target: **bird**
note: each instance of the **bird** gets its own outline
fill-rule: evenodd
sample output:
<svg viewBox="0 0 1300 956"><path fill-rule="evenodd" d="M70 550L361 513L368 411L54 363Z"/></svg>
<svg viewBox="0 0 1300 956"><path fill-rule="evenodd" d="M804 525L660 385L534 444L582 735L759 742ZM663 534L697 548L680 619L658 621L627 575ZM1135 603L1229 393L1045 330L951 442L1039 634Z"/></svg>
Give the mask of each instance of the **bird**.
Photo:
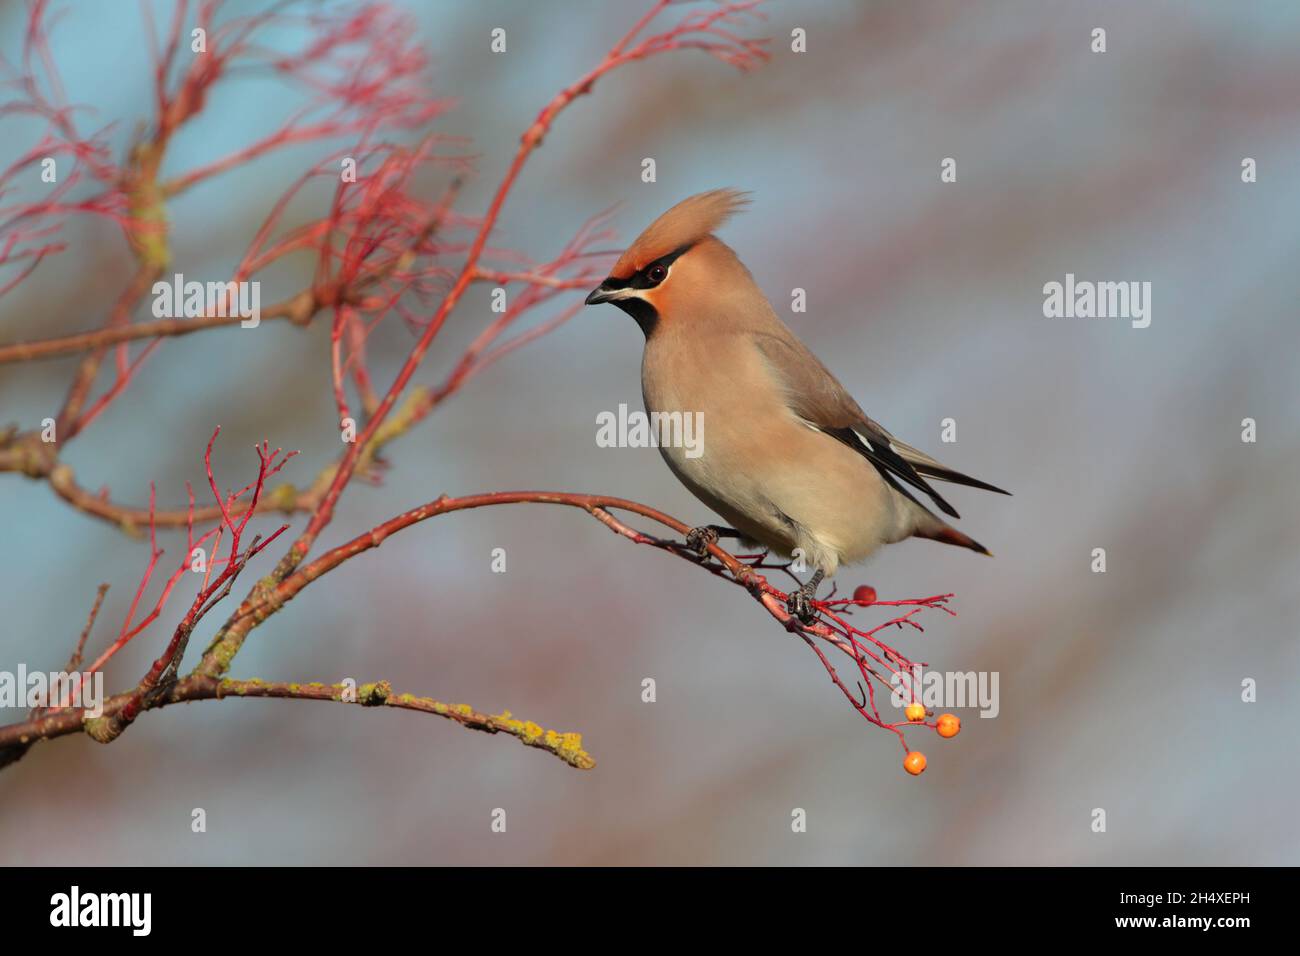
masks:
<svg viewBox="0 0 1300 956"><path fill-rule="evenodd" d="M613 304L635 320L645 337L641 374L645 409L666 424L672 413L696 414L703 427L695 453L670 440L656 442L668 468L695 497L729 524L695 526L685 538L689 548L704 557L709 544L724 536L754 543L781 555L803 559L812 576L788 597L789 612L808 624L816 617L812 606L818 587L842 566L861 562L886 545L917 536L992 556L987 549L921 502L922 496L949 519L960 515L930 482L940 481L1008 495L1008 491L950 468L899 439L867 415L823 363L783 323L738 255L714 233L750 200L747 193L725 187L689 196L656 218L620 256L605 280L585 298L586 305Z"/></svg>

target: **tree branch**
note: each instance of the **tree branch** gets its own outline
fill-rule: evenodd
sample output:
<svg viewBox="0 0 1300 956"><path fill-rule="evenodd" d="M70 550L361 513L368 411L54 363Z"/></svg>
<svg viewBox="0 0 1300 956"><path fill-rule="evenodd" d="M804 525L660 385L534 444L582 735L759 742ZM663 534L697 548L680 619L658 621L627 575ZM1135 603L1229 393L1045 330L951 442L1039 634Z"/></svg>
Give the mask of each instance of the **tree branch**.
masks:
<svg viewBox="0 0 1300 956"><path fill-rule="evenodd" d="M596 762L583 748L581 734L548 730L530 721L518 720L508 711L493 715L464 704L446 703L427 697L395 692L387 680L355 687L343 684L265 682L260 680L218 680L190 675L173 684L146 709L157 709L178 703L229 698L270 698L333 701L368 707L387 707L435 715L452 721L470 730L511 735L527 746L548 752L576 769L592 769ZM92 735L98 721L108 721L117 717L133 696L126 692L104 702L104 714L86 721L81 711L67 710L23 723L0 727L0 769L19 760L34 743L84 731Z"/></svg>

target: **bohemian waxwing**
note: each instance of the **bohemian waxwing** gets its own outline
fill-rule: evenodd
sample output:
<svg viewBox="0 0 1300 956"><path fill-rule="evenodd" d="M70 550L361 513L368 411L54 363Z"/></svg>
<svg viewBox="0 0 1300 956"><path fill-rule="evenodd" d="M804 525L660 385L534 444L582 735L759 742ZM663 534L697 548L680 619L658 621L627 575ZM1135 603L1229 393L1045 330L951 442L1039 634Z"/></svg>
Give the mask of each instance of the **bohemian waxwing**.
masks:
<svg viewBox="0 0 1300 956"><path fill-rule="evenodd" d="M737 255L712 233L748 199L736 190L718 189L687 198L656 219L620 257L606 280L585 299L588 305L611 302L633 317L646 335L641 378L647 412L699 414L703 427L700 445L693 453L658 436L661 454L680 482L732 527L704 526L692 530L687 542L697 551L719 536L743 538L789 556L797 549L815 573L791 598L791 610L806 620L818 584L843 564L860 562L883 545L913 536L965 547L983 554L991 553L918 502L913 492L927 495L938 509L955 519L958 514L926 479L935 479L1006 494L1003 490L950 469L899 440L866 415L824 365L785 327Z"/></svg>

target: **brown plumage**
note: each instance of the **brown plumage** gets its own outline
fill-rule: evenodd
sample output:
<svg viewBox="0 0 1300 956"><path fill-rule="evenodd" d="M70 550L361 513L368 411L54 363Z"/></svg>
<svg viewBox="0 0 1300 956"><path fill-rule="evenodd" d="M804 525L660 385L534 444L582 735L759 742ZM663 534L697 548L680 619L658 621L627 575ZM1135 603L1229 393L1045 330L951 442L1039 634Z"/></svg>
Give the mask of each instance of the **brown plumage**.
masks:
<svg viewBox="0 0 1300 956"><path fill-rule="evenodd" d="M917 495L928 497L939 510L956 519L957 512L926 479L934 479L1006 494L1001 489L957 472L899 440L866 415L825 366L784 325L733 250L711 233L746 201L736 190L715 190L685 199L654 221L624 253L606 281L587 298L588 305L609 301L635 317L647 337L642 366L643 395L648 412L699 413L703 424L701 454L661 443L660 451L673 473L699 498L745 537L786 555L799 551L816 572L803 598L841 564L860 561L883 545L914 536L989 552L919 502Z"/></svg>

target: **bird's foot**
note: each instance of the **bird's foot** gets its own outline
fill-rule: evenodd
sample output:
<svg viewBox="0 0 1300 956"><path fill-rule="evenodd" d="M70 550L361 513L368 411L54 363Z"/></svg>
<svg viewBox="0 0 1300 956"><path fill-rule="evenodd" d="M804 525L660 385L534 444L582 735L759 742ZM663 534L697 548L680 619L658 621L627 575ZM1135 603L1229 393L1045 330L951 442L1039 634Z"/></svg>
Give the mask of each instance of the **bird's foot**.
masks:
<svg viewBox="0 0 1300 956"><path fill-rule="evenodd" d="M813 623L817 617L816 613L811 604L810 596L801 588L791 592L787 599L787 608L790 614L804 624L809 625Z"/></svg>
<svg viewBox="0 0 1300 956"><path fill-rule="evenodd" d="M686 547L703 558L708 556L708 545L715 543L719 540L719 530L712 525L695 527L688 532L685 538Z"/></svg>
<svg viewBox="0 0 1300 956"><path fill-rule="evenodd" d="M813 605L813 600L824 575L819 569L808 582L790 593L787 599L787 608L790 614L807 626L817 621L817 612Z"/></svg>

